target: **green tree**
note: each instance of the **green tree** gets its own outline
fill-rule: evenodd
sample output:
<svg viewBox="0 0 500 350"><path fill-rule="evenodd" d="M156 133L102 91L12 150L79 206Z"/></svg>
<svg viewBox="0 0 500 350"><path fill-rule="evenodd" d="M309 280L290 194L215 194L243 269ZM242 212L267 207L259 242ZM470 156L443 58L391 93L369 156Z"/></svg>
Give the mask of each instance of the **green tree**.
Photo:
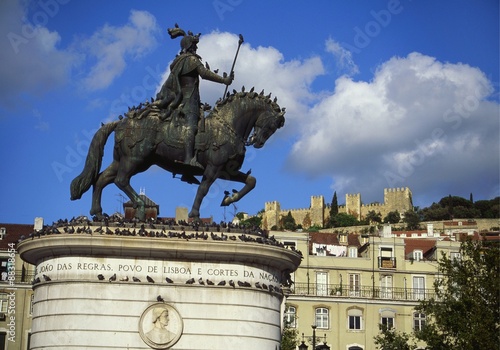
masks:
<svg viewBox="0 0 500 350"><path fill-rule="evenodd" d="M254 216L247 218L249 219L243 220L239 223L246 227L261 227L262 221L262 216L258 215Z"/></svg>
<svg viewBox="0 0 500 350"><path fill-rule="evenodd" d="M338 203L336 191L335 191L333 195L332 202L330 208L330 217L329 224L332 224L331 223L331 219L335 217L338 213ZM331 227L333 226L329 225L329 227Z"/></svg>
<svg viewBox="0 0 500 350"><path fill-rule="evenodd" d="M491 200L484 200L476 201L474 204L474 208L478 210L479 210L481 219L482 218L499 218L500 216L500 197L497 197Z"/></svg>
<svg viewBox="0 0 500 350"><path fill-rule="evenodd" d="M298 339L298 333L297 329L289 327L285 324L285 326L283 330L281 341L281 350L295 350L299 342Z"/></svg>
<svg viewBox="0 0 500 350"><path fill-rule="evenodd" d="M388 223L393 224L399 223L401 219L401 217L398 211L396 210L397 211L392 211L388 213L386 217L384 219L384 223Z"/></svg>
<svg viewBox="0 0 500 350"><path fill-rule="evenodd" d="M385 325L380 324L379 326L381 333L374 337L374 342L378 349L389 350L413 350L417 349L417 347L413 336L405 333L396 331L396 329Z"/></svg>
<svg viewBox="0 0 500 350"><path fill-rule="evenodd" d="M500 333L498 327L500 320L500 245L486 241L473 241L469 239L461 244L461 259L447 257L443 254L438 263L438 271L442 278L437 280L434 285L435 297L422 302L417 309L425 314L427 318L427 323L423 330L415 334L418 338L426 342L430 350L458 349L465 350L488 349L496 349L500 343Z"/></svg>
<svg viewBox="0 0 500 350"><path fill-rule="evenodd" d="M414 210L409 210L404 213L404 217L403 221L406 225L407 230L414 230L419 228L420 226L420 218L417 212L413 211Z"/></svg>
<svg viewBox="0 0 500 350"><path fill-rule="evenodd" d="M373 210L369 211L365 217L365 221L366 219L370 225L373 222L377 223L381 223L382 221L382 217L380 212L376 212Z"/></svg>
<svg viewBox="0 0 500 350"><path fill-rule="evenodd" d="M289 211L287 215L282 219L282 227L286 230L288 230L295 231L297 226L295 220L292 215L290 211Z"/></svg>
<svg viewBox="0 0 500 350"><path fill-rule="evenodd" d="M359 221L352 215L345 213L338 213L333 219L332 221L333 225L332 227L342 227L355 226L359 224Z"/></svg>

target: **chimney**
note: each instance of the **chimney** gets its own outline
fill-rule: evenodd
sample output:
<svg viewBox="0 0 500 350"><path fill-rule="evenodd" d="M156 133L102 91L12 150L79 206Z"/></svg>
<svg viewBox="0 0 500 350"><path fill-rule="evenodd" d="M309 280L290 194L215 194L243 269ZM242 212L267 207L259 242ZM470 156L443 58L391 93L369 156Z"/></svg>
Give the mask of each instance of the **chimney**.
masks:
<svg viewBox="0 0 500 350"><path fill-rule="evenodd" d="M385 224L383 227L383 231L382 233L383 237L391 237L392 235L392 228L390 224Z"/></svg>
<svg viewBox="0 0 500 350"><path fill-rule="evenodd" d="M34 231L37 232L41 231L43 229L44 221L42 217L35 217L34 224Z"/></svg>
<svg viewBox="0 0 500 350"><path fill-rule="evenodd" d="M427 223L427 233L428 237L433 237L434 235L433 227L433 223Z"/></svg>

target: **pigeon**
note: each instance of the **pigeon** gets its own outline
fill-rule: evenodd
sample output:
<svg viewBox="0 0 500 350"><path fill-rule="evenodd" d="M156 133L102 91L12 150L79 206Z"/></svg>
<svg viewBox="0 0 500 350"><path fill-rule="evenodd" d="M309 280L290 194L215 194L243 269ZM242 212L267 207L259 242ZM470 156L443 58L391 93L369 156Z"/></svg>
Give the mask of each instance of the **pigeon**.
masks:
<svg viewBox="0 0 500 350"><path fill-rule="evenodd" d="M173 283L173 280L168 277L166 277L166 282L169 283Z"/></svg>
<svg viewBox="0 0 500 350"><path fill-rule="evenodd" d="M33 285L41 282L40 278L38 277L33 281L32 285L33 283Z"/></svg>
<svg viewBox="0 0 500 350"><path fill-rule="evenodd" d="M205 283L201 277L200 278L198 281L200 285L205 285Z"/></svg>
<svg viewBox="0 0 500 350"><path fill-rule="evenodd" d="M44 274L43 277L45 281L51 281L51 278Z"/></svg>
<svg viewBox="0 0 500 350"><path fill-rule="evenodd" d="M106 278L101 274L100 274L96 277L100 280L104 280Z"/></svg>
<svg viewBox="0 0 500 350"><path fill-rule="evenodd" d="M233 280L230 280L229 283L230 286L234 288L235 288L235 284Z"/></svg>
<svg viewBox="0 0 500 350"><path fill-rule="evenodd" d="M206 281L208 286L209 285L214 285L214 282L213 282L208 279Z"/></svg>
<svg viewBox="0 0 500 350"><path fill-rule="evenodd" d="M149 276L146 277L148 282L150 283L154 283L155 281Z"/></svg>
<svg viewBox="0 0 500 350"><path fill-rule="evenodd" d="M160 296L162 295L158 295L157 297L157 301L160 302L164 302L164 299Z"/></svg>
<svg viewBox="0 0 500 350"><path fill-rule="evenodd" d="M186 284L194 284L195 280L196 279L192 278L188 280L187 279Z"/></svg>
<svg viewBox="0 0 500 350"><path fill-rule="evenodd" d="M134 282L140 282L142 281L138 278L134 276L133 279Z"/></svg>
<svg viewBox="0 0 500 350"><path fill-rule="evenodd" d="M109 278L109 282L116 281L116 272L114 275Z"/></svg>
<svg viewBox="0 0 500 350"><path fill-rule="evenodd" d="M256 288L262 289L262 287L259 282L256 282L255 285Z"/></svg>
<svg viewBox="0 0 500 350"><path fill-rule="evenodd" d="M225 286L226 285L226 281L222 281L217 284L217 285L221 286Z"/></svg>

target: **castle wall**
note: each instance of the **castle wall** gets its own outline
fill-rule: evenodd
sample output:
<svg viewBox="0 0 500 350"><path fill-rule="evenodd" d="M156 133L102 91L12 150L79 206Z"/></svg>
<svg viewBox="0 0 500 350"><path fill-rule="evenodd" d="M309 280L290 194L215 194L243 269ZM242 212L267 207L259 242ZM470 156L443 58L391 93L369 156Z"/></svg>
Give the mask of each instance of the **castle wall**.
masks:
<svg viewBox="0 0 500 350"><path fill-rule="evenodd" d="M384 189L384 203L362 204L361 195L360 193L345 195L345 204L337 206L339 213L347 213L354 216L359 220L363 219L369 211L374 211L381 214L383 219L391 211L398 211L401 215L408 210L413 209L412 196L411 190L408 187L404 188L388 188ZM263 229L271 229L273 226L280 227L280 219L285 216L290 212L297 225L301 225L305 229L315 225L323 227L329 219L330 208L325 204L323 196L311 196L311 204L310 208L294 209L281 210L280 203L275 201L266 203L263 224Z"/></svg>

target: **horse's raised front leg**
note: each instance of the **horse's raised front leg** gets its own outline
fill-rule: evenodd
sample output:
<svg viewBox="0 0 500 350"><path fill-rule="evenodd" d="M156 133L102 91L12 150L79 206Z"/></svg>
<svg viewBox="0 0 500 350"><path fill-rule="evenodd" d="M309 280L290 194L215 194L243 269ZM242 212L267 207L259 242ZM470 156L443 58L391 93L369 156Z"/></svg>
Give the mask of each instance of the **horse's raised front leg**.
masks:
<svg viewBox="0 0 500 350"><path fill-rule="evenodd" d="M217 179L220 168L216 166L212 165L208 165L205 169L203 177L201 182L198 188L193 204L192 208L189 214L189 217L199 219L200 215L199 210L202 202L204 198L207 194L213 182Z"/></svg>
<svg viewBox="0 0 500 350"><path fill-rule="evenodd" d="M98 177L93 187L92 198L92 206L90 212L92 216L96 216L100 219L102 216L101 198L103 189L109 184L113 182L116 176L119 163L118 161L114 160Z"/></svg>
<svg viewBox="0 0 500 350"><path fill-rule="evenodd" d="M242 198L255 187L256 183L256 178L240 171L237 172L237 173L229 176L228 180L233 181L240 182L245 184L241 190L234 193L230 196L225 197L222 202L220 206L227 206L232 203L239 201Z"/></svg>
<svg viewBox="0 0 500 350"><path fill-rule="evenodd" d="M135 217L141 221L145 221L145 203L133 188L130 184L130 178L137 173L137 164L130 159L132 158L122 158L119 164L117 174L114 180L116 186L124 192L130 199L133 205L133 208L136 209L136 213Z"/></svg>

